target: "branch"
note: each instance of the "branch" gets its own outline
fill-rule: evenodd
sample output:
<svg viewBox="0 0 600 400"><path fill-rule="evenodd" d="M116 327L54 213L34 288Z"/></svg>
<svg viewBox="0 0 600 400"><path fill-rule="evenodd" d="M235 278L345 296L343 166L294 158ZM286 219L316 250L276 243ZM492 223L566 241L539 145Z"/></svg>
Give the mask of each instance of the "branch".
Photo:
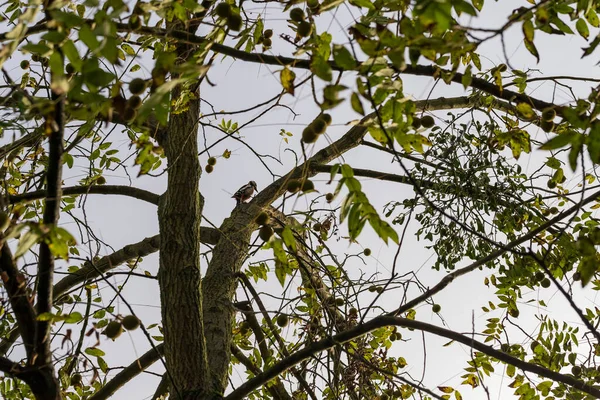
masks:
<svg viewBox="0 0 600 400"><path fill-rule="evenodd" d="M352 170L355 176L358 176L399 183L408 185L413 186L411 179L405 176L379 171L353 168ZM316 165L311 168L314 170L321 173L331 173L332 165ZM422 187L427 188L431 188L435 185L429 181L424 181L418 180L416 182ZM341 169L336 173L341 174Z"/></svg>
<svg viewBox="0 0 600 400"><path fill-rule="evenodd" d="M239 348L232 344L231 349L232 355L243 365L250 371L255 375L261 374L262 372L251 360L247 358ZM273 385L266 388L274 399L286 399L291 400L292 398L287 392L280 379L277 379Z"/></svg>
<svg viewBox="0 0 600 400"><path fill-rule="evenodd" d="M30 302L25 277L19 273L14 263L13 257L9 247L6 243L0 243L0 268L3 282L9 298L18 326L18 330L23 338L24 345L28 359L31 359L33 352L36 314Z"/></svg>
<svg viewBox="0 0 600 400"><path fill-rule="evenodd" d="M537 228L503 246L499 249L465 267L457 270L447 275L441 279L439 283L419 296L387 315L398 315L405 312L419 304L445 288L457 278L475 270L503 255L513 249L517 246L533 238L545 230L549 230L552 226L568 216L578 211L585 205L597 199L600 195L600 189L572 207L558 214L541 225Z"/></svg>
<svg viewBox="0 0 600 400"><path fill-rule="evenodd" d="M63 188L63 196L74 195L97 194L126 196L145 201L152 204L157 205L160 196L152 192L130 186L112 185L99 185L95 186L76 186ZM47 191L41 190L26 193L8 196L8 200L10 204L29 202L43 198Z"/></svg>
<svg viewBox="0 0 600 400"><path fill-rule="evenodd" d="M18 377L24 372L24 368L20 365L4 357L0 357L0 371L7 375L11 376Z"/></svg>
<svg viewBox="0 0 600 400"><path fill-rule="evenodd" d="M285 193L288 179L313 176L318 173L312 166L326 164L353 148L359 145L367 130L365 125L375 119L376 113L371 113L365 117L338 140L317 152L302 164L268 186L247 204L242 204L235 208L230 217L225 220L219 229L222 237L213 250L213 256L209 263L202 285L203 289L203 306L204 326L209 362L224 391L230 358L231 328L234 317L234 309L229 306L233 298L237 284L235 278L248 254L248 249L252 233L257 227L255 220L259 213L269 209L270 205ZM424 101L416 101L416 108L422 110L430 102Z"/></svg>
<svg viewBox="0 0 600 400"><path fill-rule="evenodd" d="M40 132L36 130L18 139L3 146L0 146L0 158L4 157L13 151L23 146L32 146L36 144L41 142L42 136Z"/></svg>
<svg viewBox="0 0 600 400"><path fill-rule="evenodd" d="M77 286L86 282L92 280L124 263L131 259L147 256L158 251L160 236L156 235L125 247L109 255L103 257L94 264L89 261L85 262L82 268L68 275L55 284L53 291L54 301L57 305L64 301L63 295ZM201 242L205 244L215 245L221 236L219 230L209 227L201 227ZM8 336L0 342L0 355L5 354L21 334L20 328L11 330ZM18 326L24 326L20 322Z"/></svg>
<svg viewBox="0 0 600 400"><path fill-rule="evenodd" d="M280 66L290 66L295 68L311 70L311 59L298 59L289 57L269 55L262 53L250 53L217 43L210 43L209 48L215 52L248 62ZM469 86L510 102L524 102L541 111L549 107L556 107L559 114L560 108L551 103L531 97L525 94L503 89L481 78L473 77ZM203 37L191 34L185 31L163 29L144 26L134 32L174 39L183 43L200 45L207 44L207 40ZM443 74L450 74L452 77L451 81L462 85L463 74L428 65L408 65L401 71L390 65L390 67L403 74L431 77L435 78ZM126 23L116 23L116 31L127 32L133 31ZM332 70L342 72L349 72L332 61L328 61Z"/></svg>
<svg viewBox="0 0 600 400"><path fill-rule="evenodd" d="M553 371L535 364L529 363L507 354L459 333L443 328L422 322L405 318L388 316L379 316L368 322L331 337L319 341L293 354L289 357L277 363L268 370L247 381L227 396L224 400L241 400L255 390L293 366L323 351L360 337L378 328L392 325L420 330L454 340L508 364L512 365L524 371L533 373L557 382L560 382L596 397L600 397L600 390L574 378Z"/></svg>
<svg viewBox="0 0 600 400"><path fill-rule="evenodd" d="M162 356L164 345L162 343L154 348L149 350L138 359L122 370L117 374L92 396L87 399L89 400L105 400L111 398L111 396L125 384L145 370Z"/></svg>
<svg viewBox="0 0 600 400"><path fill-rule="evenodd" d="M144 239L140 242L128 245L117 251L109 255L103 257L95 263L88 261L85 262L82 268L70 274L57 282L54 288L54 294L56 302L61 302L61 296L76 286L101 275L115 268L121 264L131 259L148 256L147 255L157 252L159 248L160 235Z"/></svg>
<svg viewBox="0 0 600 400"><path fill-rule="evenodd" d="M258 293L251 283L247 276L244 273L240 272L236 276L240 278L246 288L251 294L253 299L260 309L262 315L278 345L281 352L286 358L290 354L285 344L267 311ZM314 392L310 387L308 383L298 371L295 367L290 370L294 376L298 381L300 385L305 392L311 399L316 400Z"/></svg>
<svg viewBox="0 0 600 400"><path fill-rule="evenodd" d="M153 393L152 400L154 400L165 399L167 394L169 393L169 383L170 379L169 378L168 373L165 372L161 378L159 384L156 389L154 395Z"/></svg>
<svg viewBox="0 0 600 400"><path fill-rule="evenodd" d="M598 198L600 194L600 190L595 192L576 205L560 213L537 228L516 239L489 255L473 263L446 276L434 287L391 313L376 318L366 323L331 337L322 340L293 354L275 365L261 375L251 379L232 392L226 399L228 400L241 399L251 392L279 374L322 351L364 335L374 329L384 326L390 325L389 321L402 321L406 320L395 316L409 310L428 298L444 289L456 278L466 274L501 256L515 247L533 238L537 235L563 219L576 212L582 207ZM504 355L503 361L510 359L510 363L526 371L534 372L577 388L585 392L596 396L600 395L600 390L588 387L584 383L538 366L527 363L508 355ZM488 354L500 359L497 353L504 354L480 343L480 347L472 346L485 353L482 349L490 349L494 352ZM469 337L467 345L473 341Z"/></svg>
<svg viewBox="0 0 600 400"><path fill-rule="evenodd" d="M65 124L64 112L65 96L57 90L53 88L51 92L51 97L54 103L53 112L45 115L45 131L50 133L48 141L48 163L45 176L46 184L46 191L43 215L43 223L46 228L53 229L57 226L60 216L60 208L62 192L62 179L63 157L64 150L63 143ZM55 265L55 258L50 249L50 244L46 241L42 241L39 246L37 278L37 316L52 312L53 292L53 281ZM47 319L37 320L35 336L34 349L36 360L29 360L37 366L52 370L52 355L50 347L50 333L52 322ZM61 49L55 46L54 50L64 59ZM47 7L54 1L50 0L46 3ZM46 17L51 17L46 8Z"/></svg>

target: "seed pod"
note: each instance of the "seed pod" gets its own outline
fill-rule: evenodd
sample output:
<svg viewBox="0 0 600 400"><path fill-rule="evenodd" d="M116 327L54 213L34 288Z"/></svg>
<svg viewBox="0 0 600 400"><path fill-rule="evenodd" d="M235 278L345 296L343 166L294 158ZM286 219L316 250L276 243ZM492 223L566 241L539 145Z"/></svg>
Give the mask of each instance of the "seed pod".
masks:
<svg viewBox="0 0 600 400"><path fill-rule="evenodd" d="M134 315L128 315L123 318L122 323L123 327L127 330L129 331L137 329L140 325L140 320Z"/></svg>

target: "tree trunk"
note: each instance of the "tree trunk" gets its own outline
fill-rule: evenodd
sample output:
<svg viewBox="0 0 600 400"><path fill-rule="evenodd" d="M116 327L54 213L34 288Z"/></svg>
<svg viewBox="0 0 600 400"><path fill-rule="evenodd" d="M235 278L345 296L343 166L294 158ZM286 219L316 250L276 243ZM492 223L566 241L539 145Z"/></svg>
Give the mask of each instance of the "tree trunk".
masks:
<svg viewBox="0 0 600 400"><path fill-rule="evenodd" d="M191 100L188 111L178 114L172 114L169 121L165 143L165 152L168 162L168 187L166 193L160 198L158 210L160 233L160 258L159 277L167 370L171 378L171 392L175 399L201 399L207 389L207 368L205 343L203 339L200 258L200 222L202 214L203 202L199 192L199 182L201 170L198 158L197 141L197 131L199 112L199 99ZM173 99L178 95L178 89L173 92Z"/></svg>

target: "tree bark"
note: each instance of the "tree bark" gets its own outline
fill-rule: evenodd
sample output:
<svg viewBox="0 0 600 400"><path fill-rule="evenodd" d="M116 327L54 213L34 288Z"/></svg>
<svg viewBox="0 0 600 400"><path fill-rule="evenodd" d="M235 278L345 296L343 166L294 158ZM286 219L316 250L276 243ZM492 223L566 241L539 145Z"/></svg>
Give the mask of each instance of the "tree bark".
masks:
<svg viewBox="0 0 600 400"><path fill-rule="evenodd" d="M201 398L206 390L207 375L206 349L203 337L201 283L200 262L200 220L202 215L203 201L199 192L199 182L201 170L198 158L197 141L197 130L199 114L199 99L191 101L186 112L171 115L168 125L165 150L168 162L168 189L159 201L158 213L161 236L160 245L159 277L164 335L165 355L167 367L173 379L172 393L176 398L187 399ZM178 89L173 92L173 99L178 95Z"/></svg>

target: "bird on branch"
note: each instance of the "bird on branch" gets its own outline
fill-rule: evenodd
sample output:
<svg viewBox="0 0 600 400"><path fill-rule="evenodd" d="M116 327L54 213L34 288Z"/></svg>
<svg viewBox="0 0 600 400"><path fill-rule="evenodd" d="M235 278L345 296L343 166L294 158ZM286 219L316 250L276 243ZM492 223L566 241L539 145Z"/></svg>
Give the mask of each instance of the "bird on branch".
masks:
<svg viewBox="0 0 600 400"><path fill-rule="evenodd" d="M258 191L256 182L252 181L249 182L249 183L241 187L232 197L232 198L236 199L237 205L244 203L251 198L255 191Z"/></svg>

